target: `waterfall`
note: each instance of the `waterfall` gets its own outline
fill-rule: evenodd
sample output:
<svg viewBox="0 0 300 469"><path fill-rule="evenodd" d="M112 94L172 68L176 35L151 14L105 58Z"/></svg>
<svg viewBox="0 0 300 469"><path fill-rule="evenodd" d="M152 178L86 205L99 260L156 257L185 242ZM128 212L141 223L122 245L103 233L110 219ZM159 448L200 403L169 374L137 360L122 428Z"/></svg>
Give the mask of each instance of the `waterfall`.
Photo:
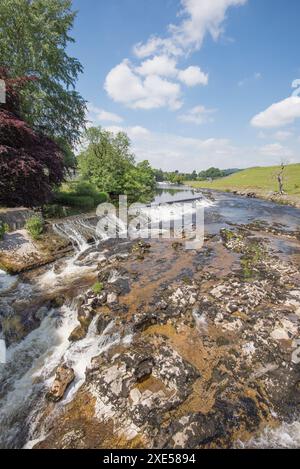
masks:
<svg viewBox="0 0 300 469"><path fill-rule="evenodd" d="M77 306L75 300L71 304L63 306L60 311L52 309L38 327L34 330L21 342L8 348L7 355L7 364L0 366L0 394L1 398L0 425L2 430L0 436L0 447L5 448L21 447L26 444L30 448L29 440L34 439L33 445L44 436L37 429L41 424L40 419L46 406L45 395L46 391L52 384L56 367L62 362L73 368L75 373L75 379L69 388L63 400L57 404L55 412L59 413L67 402L71 401L76 392L85 380L85 371L89 366L93 357L102 353L114 344L131 339L127 336L122 339L119 332L114 331L112 321L106 328L100 336L97 332L96 326L97 316L92 322L85 338L77 342L70 342L68 338L73 329L79 324L77 320ZM22 428L20 431L20 422L22 422Z"/></svg>

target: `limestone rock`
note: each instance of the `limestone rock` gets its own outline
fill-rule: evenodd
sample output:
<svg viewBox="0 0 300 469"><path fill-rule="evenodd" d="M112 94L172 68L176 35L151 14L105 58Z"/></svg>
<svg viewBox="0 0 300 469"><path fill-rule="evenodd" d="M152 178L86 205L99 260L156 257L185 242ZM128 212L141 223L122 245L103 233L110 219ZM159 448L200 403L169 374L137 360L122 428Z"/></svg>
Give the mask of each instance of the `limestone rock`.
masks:
<svg viewBox="0 0 300 469"><path fill-rule="evenodd" d="M68 367L67 365L63 364L57 368L55 378L50 390L46 395L46 398L51 401L56 402L62 399L67 388L74 379L75 378L75 374L73 369Z"/></svg>

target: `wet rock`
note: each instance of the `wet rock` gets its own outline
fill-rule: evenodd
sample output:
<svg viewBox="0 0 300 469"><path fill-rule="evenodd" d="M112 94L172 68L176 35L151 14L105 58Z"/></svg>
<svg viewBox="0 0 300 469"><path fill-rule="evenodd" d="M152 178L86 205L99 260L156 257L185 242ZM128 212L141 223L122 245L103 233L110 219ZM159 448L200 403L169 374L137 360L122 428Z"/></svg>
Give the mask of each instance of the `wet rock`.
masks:
<svg viewBox="0 0 300 469"><path fill-rule="evenodd" d="M51 401L56 402L62 399L67 388L74 379L75 378L75 374L73 369L64 364L57 368L55 378L50 390L46 395L46 398Z"/></svg>
<svg viewBox="0 0 300 469"><path fill-rule="evenodd" d="M65 302L65 298L62 296L58 296L54 298L51 301L51 307L54 308L59 308L63 306Z"/></svg>
<svg viewBox="0 0 300 469"><path fill-rule="evenodd" d="M81 340L85 337L87 333L87 329L82 326L83 325L78 325L71 333L68 339L69 341L73 342Z"/></svg>
<svg viewBox="0 0 300 469"><path fill-rule="evenodd" d="M101 314L97 320L96 327L98 333L101 334L102 334L112 319L110 315L109 314L105 315L103 315Z"/></svg>

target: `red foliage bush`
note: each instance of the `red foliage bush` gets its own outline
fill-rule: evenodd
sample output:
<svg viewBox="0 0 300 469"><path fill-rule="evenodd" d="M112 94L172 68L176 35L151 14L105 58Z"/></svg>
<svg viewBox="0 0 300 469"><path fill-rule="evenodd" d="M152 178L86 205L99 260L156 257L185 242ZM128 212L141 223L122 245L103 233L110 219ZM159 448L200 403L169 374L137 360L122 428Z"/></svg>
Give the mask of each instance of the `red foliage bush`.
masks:
<svg viewBox="0 0 300 469"><path fill-rule="evenodd" d="M28 80L27 78L9 79L6 72L0 69L0 79L4 79L6 83L6 103L0 105L0 204L8 206L26 206L30 207L39 206L51 200L53 186L60 184L64 177L64 170L63 155L58 145L46 136L34 132L19 115L19 90Z"/></svg>

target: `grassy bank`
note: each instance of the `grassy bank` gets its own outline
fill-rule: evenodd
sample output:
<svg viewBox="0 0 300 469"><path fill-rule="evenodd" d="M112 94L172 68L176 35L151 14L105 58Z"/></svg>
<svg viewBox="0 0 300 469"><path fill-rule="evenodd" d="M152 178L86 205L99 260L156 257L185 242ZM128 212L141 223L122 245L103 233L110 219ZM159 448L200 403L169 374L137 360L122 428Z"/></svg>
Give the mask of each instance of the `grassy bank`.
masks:
<svg viewBox="0 0 300 469"><path fill-rule="evenodd" d="M275 200L278 202L294 205L300 207L300 164L292 164L285 167L284 175L284 187L285 195L281 196L277 195L278 188L278 184L276 176L280 168L279 166L259 167L250 168L236 173L229 176L212 181L189 181L188 184L195 188L205 188L217 190L244 193L254 192L259 197Z"/></svg>

